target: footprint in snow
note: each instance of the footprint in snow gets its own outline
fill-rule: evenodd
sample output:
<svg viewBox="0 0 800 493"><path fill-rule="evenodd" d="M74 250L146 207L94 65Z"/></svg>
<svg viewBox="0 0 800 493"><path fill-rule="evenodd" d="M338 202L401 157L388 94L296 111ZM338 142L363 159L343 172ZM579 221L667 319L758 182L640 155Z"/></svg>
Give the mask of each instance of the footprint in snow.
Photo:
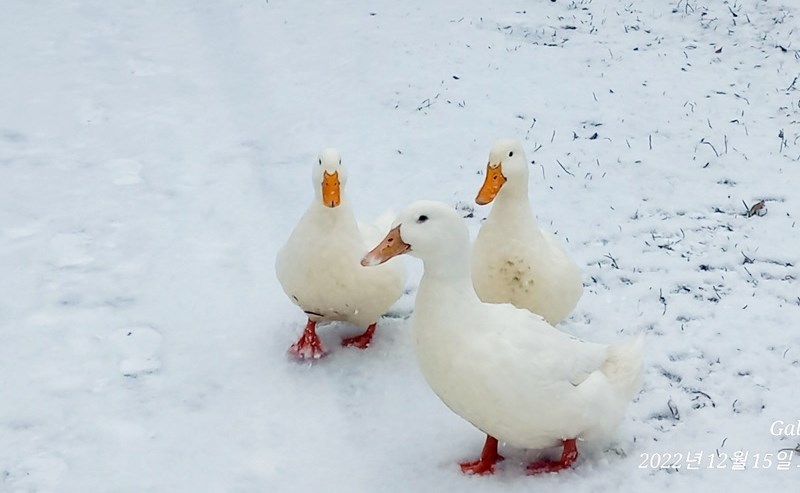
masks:
<svg viewBox="0 0 800 493"><path fill-rule="evenodd" d="M121 355L119 370L123 376L135 378L157 372L160 368L161 364L159 355L163 337L158 331L146 326L140 326L117 330L112 337Z"/></svg>

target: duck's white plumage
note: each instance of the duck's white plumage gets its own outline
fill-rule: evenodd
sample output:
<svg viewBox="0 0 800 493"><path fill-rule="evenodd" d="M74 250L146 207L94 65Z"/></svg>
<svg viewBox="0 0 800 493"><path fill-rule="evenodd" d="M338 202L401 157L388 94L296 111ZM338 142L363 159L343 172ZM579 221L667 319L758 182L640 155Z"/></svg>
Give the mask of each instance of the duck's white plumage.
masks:
<svg viewBox="0 0 800 493"><path fill-rule="evenodd" d="M474 288L482 301L493 303L510 303L520 308L525 308L544 317L550 324L557 324L571 313L582 295L583 287L580 272L576 264L568 255L561 240L540 228L530 207L528 196L528 164L521 144L515 140L504 139L496 142L492 149L487 167L486 181L477 201L493 200L494 204L475 241L471 265ZM491 183L491 179L505 181L499 185ZM492 193L486 194L493 187Z"/></svg>
<svg viewBox="0 0 800 493"><path fill-rule="evenodd" d="M376 226L358 224L344 192L346 172L336 151L329 149L322 152L311 172L316 196L276 257L276 275L285 292L295 304L302 308L311 321L347 321L363 328L372 324L392 306L403 293L404 277L402 265L398 262L388 263L377 269L366 269L358 262L372 243L383 234ZM321 185L324 172L331 176L336 171L341 189L337 207L325 206Z"/></svg>
<svg viewBox="0 0 800 493"><path fill-rule="evenodd" d="M424 261L424 272L416 298L413 319L413 341L422 372L433 390L449 408L487 434L520 448L542 448L557 445L567 438L598 439L611 433L622 418L627 404L639 387L642 363L642 337L628 345L610 346L581 341L554 328L540 316L508 304L485 304L475 295L470 278L468 231L462 220L448 206L435 202L424 201L414 203L401 213L397 222L402 241L410 245L410 253Z"/></svg>

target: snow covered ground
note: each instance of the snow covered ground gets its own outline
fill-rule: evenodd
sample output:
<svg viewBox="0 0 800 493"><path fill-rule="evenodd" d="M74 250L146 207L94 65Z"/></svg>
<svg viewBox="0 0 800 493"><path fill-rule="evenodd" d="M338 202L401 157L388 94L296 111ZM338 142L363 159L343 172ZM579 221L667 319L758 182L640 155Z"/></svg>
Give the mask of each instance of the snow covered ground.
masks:
<svg viewBox="0 0 800 493"><path fill-rule="evenodd" d="M739 491L791 489L800 475L800 450L787 471L764 467L763 455L798 447L800 437L772 436L770 424L800 420L800 322L798 194L800 166L800 6L789 0L533 0L441 2L405 1L3 1L0 33L0 492L554 491ZM339 337L358 330L341 324L320 330L332 354L313 365L288 361L284 352L301 331L305 318L280 290L274 275L274 255L312 197L308 169L322 146L339 147L350 173L347 192L363 220L423 197L460 206L475 233L489 209L472 205L491 142L502 135L523 139L533 166L531 199L541 223L565 238L584 272L587 291L563 330L603 343L622 340L644 329L648 333L645 382L612 444L585 445L575 470L547 477L526 477L522 465L536 453L510 450L494 477L464 477L455 463L478 455L484 436L440 404L421 378L410 346L408 320L421 267L408 258L408 293L380 323L373 347L364 352L335 345ZM640 467L649 457L702 452L704 460L697 470ZM746 471L734 471L728 455L748 451ZM766 216L746 217L745 210L764 199Z"/></svg>

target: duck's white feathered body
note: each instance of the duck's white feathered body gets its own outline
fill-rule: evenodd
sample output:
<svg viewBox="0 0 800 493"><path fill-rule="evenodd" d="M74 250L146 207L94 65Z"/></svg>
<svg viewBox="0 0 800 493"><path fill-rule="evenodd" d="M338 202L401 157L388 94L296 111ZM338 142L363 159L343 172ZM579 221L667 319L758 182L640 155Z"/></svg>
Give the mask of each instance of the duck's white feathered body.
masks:
<svg viewBox="0 0 800 493"><path fill-rule="evenodd" d="M530 207L528 195L528 164L520 142L503 139L496 142L491 151L484 184L476 200L480 204L494 202L490 213L480 230L474 246L472 261L472 276L474 287L481 300L490 303L510 303L520 308L524 308L542 316L551 324L557 324L571 313L583 293L583 287L579 268L567 253L561 241L550 233L541 230Z"/></svg>
<svg viewBox="0 0 800 493"><path fill-rule="evenodd" d="M417 297L413 319L413 337L421 369L430 386L448 407L487 434L520 448L543 448L558 445L561 440L571 438L600 439L610 434L622 418L628 402L637 390L641 372L641 339L627 346L608 346L581 341L555 329L535 314L508 304L482 305L475 295L423 277Z"/></svg>
<svg viewBox="0 0 800 493"><path fill-rule="evenodd" d="M413 316L413 342L422 372L432 389L448 407L491 437L520 448L543 448L565 443L564 466L575 459L568 450L578 438L592 440L604 437L611 433L622 418L627 404L639 388L642 369L642 337L629 344L608 346L584 341L555 329L540 316L509 304L482 303L474 291L470 275L469 235L465 224L451 208L437 202L419 201L409 206L398 218L398 225L361 261L365 265L372 265L405 251L424 260L424 271L416 298ZM462 463L462 470L480 473L490 472L496 456L496 443L488 439L480 463Z"/></svg>
<svg viewBox="0 0 800 493"><path fill-rule="evenodd" d="M523 210L505 206L499 196L493 209L481 228L475 242L472 260L472 276L474 288L481 300L490 303L510 303L520 308L524 308L542 316L551 324L557 324L571 313L582 295L583 287L580 272L576 264L567 254L559 239L540 229L525 201Z"/></svg>
<svg viewBox="0 0 800 493"><path fill-rule="evenodd" d="M404 286L402 265L398 262L391 262L374 269L364 268L359 262L371 243L382 235L377 228L370 225L359 225L346 199L334 208L326 207L315 200L300 220L286 243L277 255L276 264L277 277L286 294L314 321L346 321L365 328L373 323L391 307L402 295Z"/></svg>

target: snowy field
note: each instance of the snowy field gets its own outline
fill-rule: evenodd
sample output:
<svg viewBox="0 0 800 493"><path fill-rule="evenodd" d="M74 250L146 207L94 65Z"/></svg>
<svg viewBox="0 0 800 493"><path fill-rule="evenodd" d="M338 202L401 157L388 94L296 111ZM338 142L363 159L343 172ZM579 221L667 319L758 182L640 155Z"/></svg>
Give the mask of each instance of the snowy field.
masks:
<svg viewBox="0 0 800 493"><path fill-rule="evenodd" d="M532 0L441 2L422 1L149 1L7 1L0 12L0 492L442 492L793 491L800 480L800 449L785 470L763 464L763 455L800 447L800 436L772 436L772 422L800 420L800 272L800 195L800 6L791 0ZM438 402L417 368L409 337L409 318L422 266L407 257L407 293L382 321L368 351L338 347L338 339L359 330L342 324L319 329L332 353L313 365L293 362L284 355L306 321L275 281L274 256L313 196L309 169L321 147L338 147L349 170L348 195L361 220L425 197L459 206L475 234L491 207L473 206L491 142L504 135L523 140L532 166L531 201L542 225L562 237L584 272L585 294L562 330L593 340L613 343L647 331L644 385L611 443L583 445L575 470L543 477L524 476L524 464L538 452L501 449L506 458L493 477L463 477L456 462L477 457L485 437ZM645 461L703 453L699 468L656 468ZM733 470L732 455L748 451L745 471ZM765 207L749 218L744 212L762 199Z"/></svg>

